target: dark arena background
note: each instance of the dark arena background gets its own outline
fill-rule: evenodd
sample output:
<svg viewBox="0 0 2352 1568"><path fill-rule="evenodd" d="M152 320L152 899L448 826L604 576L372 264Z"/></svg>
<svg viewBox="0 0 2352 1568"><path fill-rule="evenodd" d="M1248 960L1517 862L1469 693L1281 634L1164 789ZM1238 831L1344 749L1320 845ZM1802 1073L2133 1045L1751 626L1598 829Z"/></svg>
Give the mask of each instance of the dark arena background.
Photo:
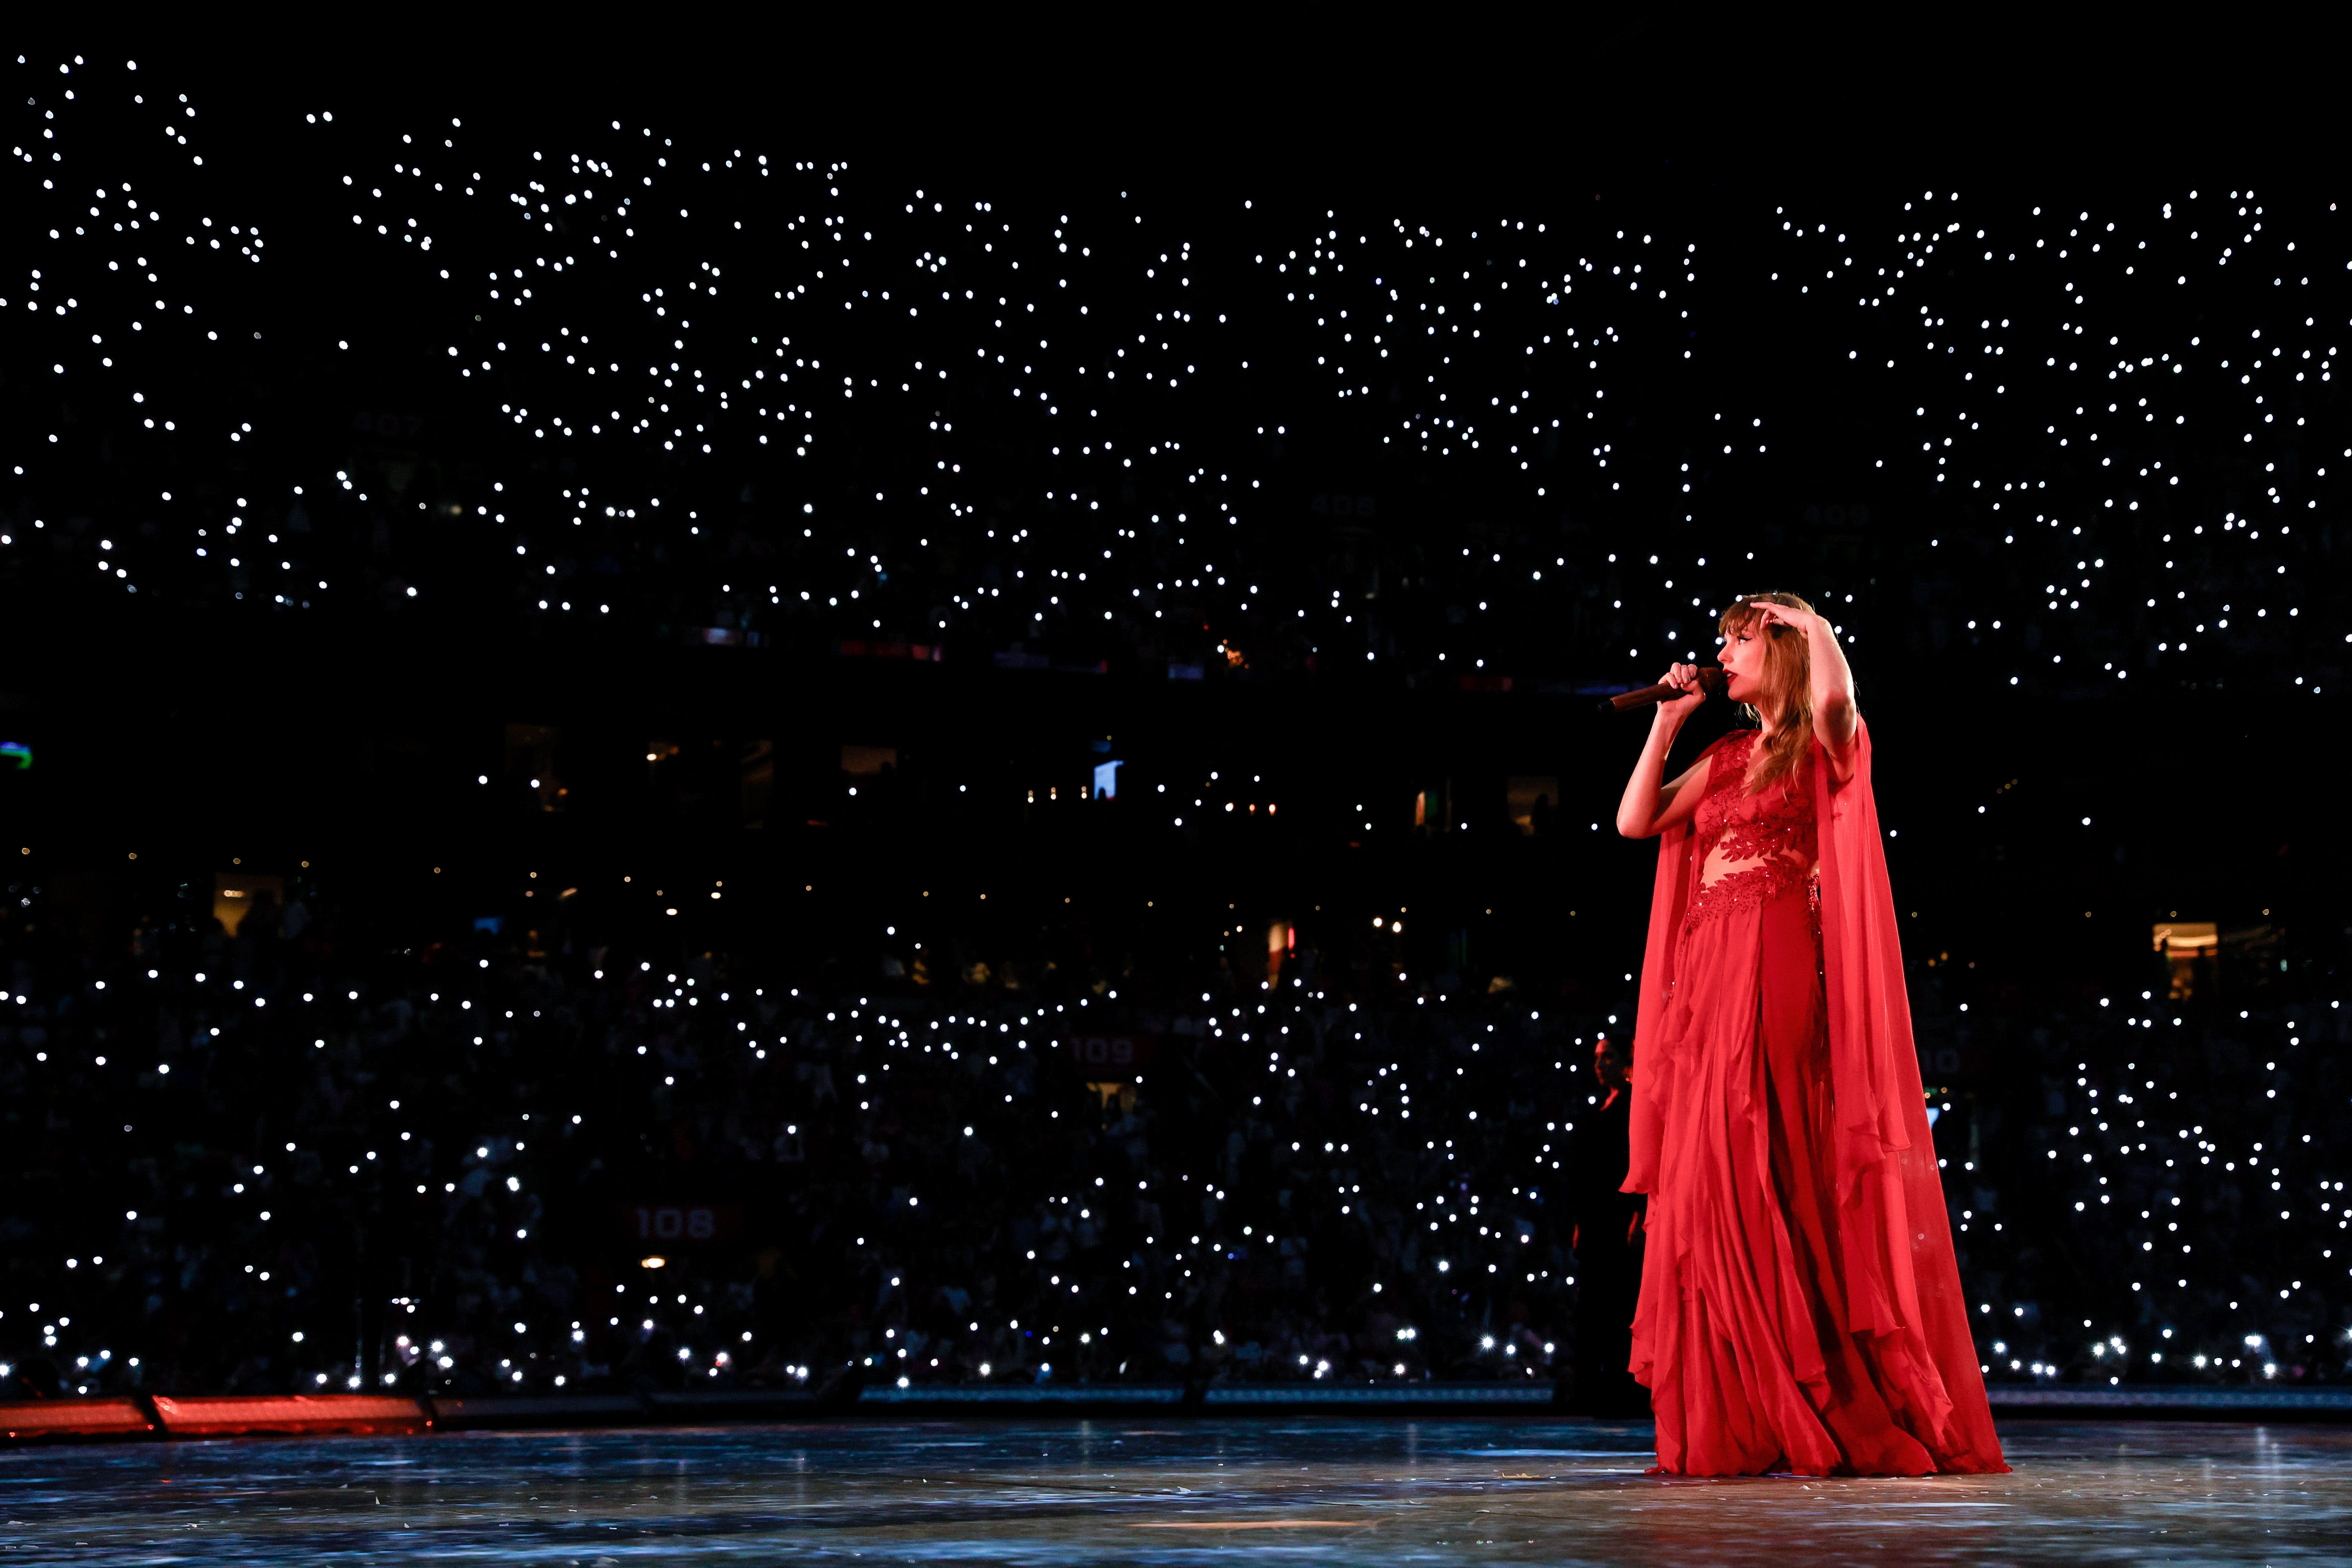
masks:
<svg viewBox="0 0 2352 1568"><path fill-rule="evenodd" d="M2319 817L2346 666L2352 237L2333 186L2236 174L1717 180L1680 165L1386 184L1358 170L1040 166L775 128L687 95L562 99L254 79L89 48L9 56L1 473L0 1407L12 1437L361 1428L379 1436L5 1448L10 1533L58 1561L272 1560L465 1548L546 1563L813 1550L904 1560L1109 1561L1217 1550L1554 1561L1734 1557L1913 1517L1992 1560L2032 1507L2052 1553L2328 1554L2352 1372L2343 836ZM1711 651L1727 602L1785 588L1836 622L1870 722L1923 1077L1982 1365L2017 1474L1937 1481L1656 1489L1645 1422L1576 1416L1578 1145L1598 1036L1629 1037L1654 850L1612 827L1644 722L1596 701ZM1720 701L1694 720L1679 759L1734 721Z"/></svg>

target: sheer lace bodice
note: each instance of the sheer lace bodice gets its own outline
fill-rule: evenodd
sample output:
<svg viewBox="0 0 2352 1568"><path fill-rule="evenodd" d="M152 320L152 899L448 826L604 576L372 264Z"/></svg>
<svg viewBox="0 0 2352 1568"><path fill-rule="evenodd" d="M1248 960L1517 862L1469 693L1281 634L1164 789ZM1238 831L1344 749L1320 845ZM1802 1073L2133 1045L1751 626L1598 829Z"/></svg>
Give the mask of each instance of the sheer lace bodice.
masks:
<svg viewBox="0 0 2352 1568"><path fill-rule="evenodd" d="M1685 918L1685 930L1715 915L1754 905L1815 875L1818 860L1818 843L1813 799L1801 779L1783 780L1759 795L1748 792L1748 774L1759 736L1749 731L1718 748L1711 760L1706 795L1694 816L1696 887Z"/></svg>

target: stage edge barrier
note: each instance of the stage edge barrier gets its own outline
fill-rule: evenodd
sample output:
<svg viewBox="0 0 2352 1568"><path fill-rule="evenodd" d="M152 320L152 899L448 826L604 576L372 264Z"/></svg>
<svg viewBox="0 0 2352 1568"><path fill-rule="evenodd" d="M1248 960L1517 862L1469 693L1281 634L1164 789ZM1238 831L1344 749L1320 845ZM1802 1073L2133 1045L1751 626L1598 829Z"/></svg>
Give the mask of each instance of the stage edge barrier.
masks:
<svg viewBox="0 0 2352 1568"><path fill-rule="evenodd" d="M1053 1385L994 1386L954 1385L867 1386L858 1394L858 1408L902 1405L954 1405L1013 1407L1029 1409L1111 1405L1181 1405L1184 1390L1179 1385Z"/></svg>
<svg viewBox="0 0 2352 1568"><path fill-rule="evenodd" d="M2092 1389L2053 1387L2013 1387L1995 1384L1987 1389L1990 1404L1996 1411L2043 1410L2074 1414L2153 1412L2247 1415L2300 1413L2318 1415L2352 1415L2352 1388L2221 1388L2158 1385L2130 1388Z"/></svg>
<svg viewBox="0 0 2352 1568"><path fill-rule="evenodd" d="M139 1395L0 1404L0 1443L257 1435L390 1434L562 1426L677 1426L702 1422L806 1419L814 1415L980 1413L1032 1414L1144 1406L1205 1409L1237 1415L1255 1410L1327 1409L1534 1413L1552 1401L1549 1385L1422 1384L1397 1387L1240 1383L1193 1389L1176 1384L883 1385L845 1390L848 1398L760 1389L625 1394L404 1398L342 1394L205 1397ZM2352 1388L2227 1388L2177 1386L2098 1389L1993 1385L1988 1392L1994 1409L2011 1415L2352 1419Z"/></svg>
<svg viewBox="0 0 2352 1568"><path fill-rule="evenodd" d="M1554 1386L1549 1383L1525 1384L1431 1384L1350 1387L1308 1384L1237 1384L1208 1387L1202 1404L1222 1407L1329 1405L1549 1407L1554 1401Z"/></svg>
<svg viewBox="0 0 2352 1568"><path fill-rule="evenodd" d="M583 1426L640 1425L648 1416L646 1403L634 1395L584 1395L437 1397L427 1400L436 1430L475 1430Z"/></svg>

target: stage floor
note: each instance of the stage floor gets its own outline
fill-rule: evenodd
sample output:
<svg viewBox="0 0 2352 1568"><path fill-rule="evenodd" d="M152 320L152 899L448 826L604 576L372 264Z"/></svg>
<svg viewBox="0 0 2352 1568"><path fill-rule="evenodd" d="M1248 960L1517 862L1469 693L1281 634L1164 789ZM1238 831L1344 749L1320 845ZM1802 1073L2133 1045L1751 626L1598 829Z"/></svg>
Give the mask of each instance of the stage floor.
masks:
<svg viewBox="0 0 2352 1568"><path fill-rule="evenodd" d="M1977 1479L1689 1481L1646 1478L1647 1426L1538 1419L1320 1419L848 1422L803 1426L26 1447L0 1454L0 1563L320 1563L436 1559L483 1564L887 1563L2352 1563L2352 1427L2290 1425L2021 1422L2003 1431L2014 1474Z"/></svg>

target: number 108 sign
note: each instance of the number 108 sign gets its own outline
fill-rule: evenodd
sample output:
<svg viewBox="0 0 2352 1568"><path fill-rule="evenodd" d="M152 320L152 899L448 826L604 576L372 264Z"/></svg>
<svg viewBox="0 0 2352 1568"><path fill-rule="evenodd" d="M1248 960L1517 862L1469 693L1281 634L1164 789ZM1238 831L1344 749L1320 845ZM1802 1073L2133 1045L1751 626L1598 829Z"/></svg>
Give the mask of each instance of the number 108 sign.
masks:
<svg viewBox="0 0 2352 1568"><path fill-rule="evenodd" d="M740 1207L733 1205L638 1204L625 1206L620 1210L627 1240L636 1244L708 1244L732 1240L740 1228Z"/></svg>

